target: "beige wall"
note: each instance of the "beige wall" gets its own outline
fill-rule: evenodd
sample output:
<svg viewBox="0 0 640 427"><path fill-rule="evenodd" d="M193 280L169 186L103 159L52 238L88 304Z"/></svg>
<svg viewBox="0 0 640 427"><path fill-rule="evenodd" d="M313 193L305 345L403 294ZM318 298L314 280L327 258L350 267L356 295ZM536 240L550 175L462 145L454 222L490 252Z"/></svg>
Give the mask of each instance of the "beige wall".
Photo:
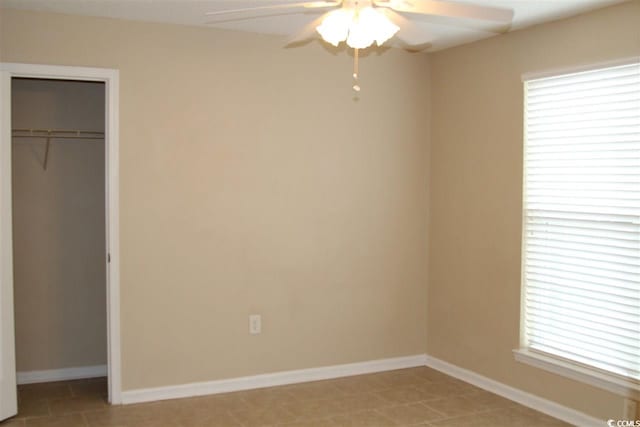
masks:
<svg viewBox="0 0 640 427"><path fill-rule="evenodd" d="M105 227L104 182L104 141L54 139L51 145L47 170L43 170L45 139L15 139L12 145L15 318L16 322L16 364L19 372L106 364ZM104 84L95 83L16 79L12 85L12 128L104 130Z"/></svg>
<svg viewBox="0 0 640 427"><path fill-rule="evenodd" d="M428 353L434 356L508 384L604 419L622 417L622 398L513 361L512 351L519 346L520 266L522 182L523 89L521 79L523 73L563 68L640 55L640 1L632 2L561 21L539 26L465 46L444 51L431 56L432 88L432 132L430 256L428 323Z"/></svg>
<svg viewBox="0 0 640 427"><path fill-rule="evenodd" d="M281 38L209 29L4 10L0 23L1 61L105 67L120 69L121 288L123 385L126 390L424 353L426 340L426 277L429 80L427 56L392 50L362 58L360 101L352 100L350 55L329 51L315 43L296 49L283 49ZM248 314L263 314L263 334L248 335Z"/></svg>

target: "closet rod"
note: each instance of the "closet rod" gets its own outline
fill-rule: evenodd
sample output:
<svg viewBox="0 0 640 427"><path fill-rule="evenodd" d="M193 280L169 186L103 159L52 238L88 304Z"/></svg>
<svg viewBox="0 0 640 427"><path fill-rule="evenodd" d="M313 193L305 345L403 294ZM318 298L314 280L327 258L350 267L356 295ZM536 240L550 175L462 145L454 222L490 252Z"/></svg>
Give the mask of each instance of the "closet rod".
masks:
<svg viewBox="0 0 640 427"><path fill-rule="evenodd" d="M26 138L61 139L91 139L100 140L104 139L104 136L72 136L40 135L12 135L12 138Z"/></svg>
<svg viewBox="0 0 640 427"><path fill-rule="evenodd" d="M54 129L12 129L13 137L28 137L51 138L63 138L78 139L82 138L91 139L98 139L104 137L104 132L100 131L78 130Z"/></svg>
<svg viewBox="0 0 640 427"><path fill-rule="evenodd" d="M64 139L104 139L104 132L100 131L74 130L52 129L12 129L12 138L46 138L45 154L43 164L43 170L47 169L50 145L51 139L57 138Z"/></svg>

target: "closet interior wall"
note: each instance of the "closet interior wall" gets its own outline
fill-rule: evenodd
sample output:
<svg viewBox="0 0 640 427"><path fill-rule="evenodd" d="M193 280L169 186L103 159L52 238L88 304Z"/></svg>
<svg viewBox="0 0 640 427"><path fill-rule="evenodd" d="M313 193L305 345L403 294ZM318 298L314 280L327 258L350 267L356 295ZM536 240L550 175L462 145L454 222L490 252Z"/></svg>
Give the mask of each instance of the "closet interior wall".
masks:
<svg viewBox="0 0 640 427"><path fill-rule="evenodd" d="M12 138L14 281L16 333L16 361L18 373L106 365L107 355L106 316L105 226L105 140L51 139L46 170L43 166L46 138ZM104 83L30 79L12 79L12 128L17 129L68 129L104 132L105 96Z"/></svg>

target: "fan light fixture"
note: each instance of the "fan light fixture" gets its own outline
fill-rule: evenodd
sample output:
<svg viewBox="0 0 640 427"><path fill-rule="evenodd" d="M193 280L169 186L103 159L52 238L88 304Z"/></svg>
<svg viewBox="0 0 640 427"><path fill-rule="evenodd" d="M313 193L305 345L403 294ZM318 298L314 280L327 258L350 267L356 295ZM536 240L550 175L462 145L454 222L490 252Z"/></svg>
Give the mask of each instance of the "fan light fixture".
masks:
<svg viewBox="0 0 640 427"><path fill-rule="evenodd" d="M390 21L386 16L369 5L360 8L357 0L354 7L343 7L328 13L316 30L321 36L323 40L337 47L344 40L348 46L354 49L354 83L353 90L359 93L360 87L358 83L359 75L358 67L359 59L359 49L365 49L376 43L380 46L395 35L399 31L399 27Z"/></svg>
<svg viewBox="0 0 640 427"><path fill-rule="evenodd" d="M356 6L355 8L341 8L328 13L322 22L316 29L323 39L334 46L338 46L340 42L346 41L348 46L355 49L363 49L369 47L375 42L380 46L392 37L398 32L399 27L394 24L384 15L370 6L360 9Z"/></svg>
<svg viewBox="0 0 640 427"><path fill-rule="evenodd" d="M299 0L287 0L287 3L270 4L206 12L206 16L218 16L231 15L230 19L223 18L219 21L209 23L220 23L232 21L261 18L253 15L234 17L234 15L250 12L284 10L290 9L295 13L300 12L304 9L323 12L328 8L330 11L306 25L299 34L290 40L290 44L308 40L317 32L324 41L337 47L343 41L354 50L354 81L353 89L359 92L358 75L359 50L368 48L375 43L380 47L400 30L399 25L405 28L413 24L401 14L440 16L450 19L454 18L467 20L471 19L502 24L503 28L493 32L503 32L510 28L513 17L513 11L509 9L474 5L470 3L474 0ZM411 45L401 34L397 36L401 43ZM278 0L263 0L269 4ZM272 15L268 13L263 17Z"/></svg>

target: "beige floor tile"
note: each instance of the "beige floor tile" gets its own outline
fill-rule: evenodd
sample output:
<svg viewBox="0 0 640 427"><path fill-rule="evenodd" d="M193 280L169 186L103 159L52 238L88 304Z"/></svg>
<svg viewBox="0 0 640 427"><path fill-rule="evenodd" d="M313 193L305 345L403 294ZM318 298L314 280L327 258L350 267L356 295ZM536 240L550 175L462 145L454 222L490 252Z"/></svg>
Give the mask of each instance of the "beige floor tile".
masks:
<svg viewBox="0 0 640 427"><path fill-rule="evenodd" d="M84 414L88 427L130 427L131 423L135 420L134 418L126 417L116 412L108 410L103 411L92 411Z"/></svg>
<svg viewBox="0 0 640 427"><path fill-rule="evenodd" d="M482 391L481 389L466 383L450 381L442 381L435 383L431 383L415 386L420 390L439 398L459 396L475 393Z"/></svg>
<svg viewBox="0 0 640 427"><path fill-rule="evenodd" d="M383 390L375 393L375 395L394 405L399 404L404 404L437 399L440 397L429 390L412 386L411 386L409 387L402 387Z"/></svg>
<svg viewBox="0 0 640 427"><path fill-rule="evenodd" d="M400 425L395 422L374 411L364 411L356 413L340 415L332 417L313 420L308 420L298 421L291 423L283 424L282 427L390 427Z"/></svg>
<svg viewBox="0 0 640 427"><path fill-rule="evenodd" d="M106 398L108 394L108 386L106 378L100 378L98 379L80 380L71 382L69 385L71 392L72 396L82 396L93 395L100 396Z"/></svg>
<svg viewBox="0 0 640 427"><path fill-rule="evenodd" d="M485 416L469 415L449 418L442 420L431 421L428 425L434 427L501 427L501 424L496 420L487 418L486 414L482 414Z"/></svg>
<svg viewBox="0 0 640 427"><path fill-rule="evenodd" d="M533 414L526 414L522 412L516 411L512 408L500 409L482 413L459 417L455 417L440 421L433 422L431 425L435 427L552 427L571 426L563 422L539 413L533 411Z"/></svg>
<svg viewBox="0 0 640 427"><path fill-rule="evenodd" d="M515 404L513 406L506 408L502 408L491 412L491 416L504 424L511 423L511 425L524 427L529 425L534 426L546 427L549 426L569 426L571 425L529 408Z"/></svg>
<svg viewBox="0 0 640 427"><path fill-rule="evenodd" d="M488 410L486 406L469 398L461 396L456 396L425 402L425 403L429 408L433 409L447 417L466 415L482 412L486 412Z"/></svg>
<svg viewBox="0 0 640 427"><path fill-rule="evenodd" d="M423 403L411 403L413 404L392 406L382 408L377 410L377 412L384 416L397 422L402 425L411 425L424 423L444 418L443 414L430 408Z"/></svg>
<svg viewBox="0 0 640 427"><path fill-rule="evenodd" d="M223 413L216 414L196 413L184 414L177 418L178 423L180 427L242 427L242 424L229 414Z"/></svg>
<svg viewBox="0 0 640 427"><path fill-rule="evenodd" d="M181 399L162 402L153 403L137 409L124 416L125 421L135 419L137 423L126 421L134 425L145 423L152 425L152 421L161 420L167 425L184 427L225 426L233 427L241 425L228 411L219 406L211 405L211 402L204 399Z"/></svg>
<svg viewBox="0 0 640 427"><path fill-rule="evenodd" d="M52 415L59 415L77 413L103 409L107 408L107 403L105 399L99 396L85 395L81 396L76 396L68 398L57 399L49 400L49 408Z"/></svg>
<svg viewBox="0 0 640 427"><path fill-rule="evenodd" d="M246 403L248 408L258 408L268 406L272 406L275 404L283 404L294 403L298 400L293 391L278 387L268 388L246 391L241 393L240 399Z"/></svg>
<svg viewBox="0 0 640 427"><path fill-rule="evenodd" d="M440 382L439 384L444 387L448 387L454 390L458 389L457 394L464 395L476 393L489 393L484 390L471 384L460 381L452 378L452 381Z"/></svg>
<svg viewBox="0 0 640 427"><path fill-rule="evenodd" d="M344 391L335 386L332 381L321 381L316 382L297 384L283 387L283 389L290 393L299 401L309 400L326 399L330 397L334 397L346 395Z"/></svg>
<svg viewBox="0 0 640 427"><path fill-rule="evenodd" d="M387 388L394 387L405 387L417 385L425 383L424 378L415 375L412 369L405 369L401 370L377 373L375 374L371 374L371 378L381 383Z"/></svg>
<svg viewBox="0 0 640 427"><path fill-rule="evenodd" d="M238 412L255 408L243 399L243 392L239 392L235 393L218 394L187 399L179 399L167 402L166 404L181 405L186 405L195 409L202 409L213 412ZM254 407L260 407L258 404Z"/></svg>
<svg viewBox="0 0 640 427"><path fill-rule="evenodd" d="M48 402L46 399L39 399L35 400L27 399L21 399L18 403L18 413L17 418L26 418L47 416L51 415Z"/></svg>
<svg viewBox="0 0 640 427"><path fill-rule="evenodd" d="M389 404L387 401L373 393L361 393L363 394L345 396L333 400L337 413L352 413L373 410L387 406Z"/></svg>
<svg viewBox="0 0 640 427"><path fill-rule="evenodd" d="M154 414L153 404L140 404L138 405L131 405L121 406L123 405L112 406L99 410L85 412L84 415L89 426L96 427L127 426L135 422L141 423L146 419L152 418Z"/></svg>
<svg viewBox="0 0 640 427"><path fill-rule="evenodd" d="M18 419L14 418L14 419L5 420L4 422L0 422L0 426L5 427L24 427L25 423L24 419Z"/></svg>
<svg viewBox="0 0 640 427"><path fill-rule="evenodd" d="M30 401L42 399L47 399L71 397L71 390L69 386L69 382L53 382L49 383L30 384L18 385L18 394L19 400L30 400Z"/></svg>
<svg viewBox="0 0 640 427"><path fill-rule="evenodd" d="M25 426L28 427L86 427L87 425L82 415L83 414L71 414L69 415L56 415L48 417L34 418L25 420Z"/></svg>
<svg viewBox="0 0 640 427"><path fill-rule="evenodd" d="M333 424L329 424L330 426L341 427L381 427L396 426L400 425L395 421L388 418L376 411L364 411L356 413L338 416L328 419Z"/></svg>
<svg viewBox="0 0 640 427"><path fill-rule="evenodd" d="M271 426L296 420L296 416L282 406L274 406L265 408L253 409L232 413L233 418L245 427Z"/></svg>
<svg viewBox="0 0 640 427"><path fill-rule="evenodd" d="M326 418L348 412L347 408L341 405L338 399L323 399L321 400L307 400L285 405L286 410L293 414L296 420L308 420L322 418Z"/></svg>
<svg viewBox="0 0 640 427"><path fill-rule="evenodd" d="M453 378L439 371L426 367L419 367L417 368L413 368L412 370L415 375L424 379L434 382L447 381Z"/></svg>
<svg viewBox="0 0 640 427"><path fill-rule="evenodd" d="M89 427L181 427L178 421L173 418L168 419L161 414L152 412L146 413L133 413L129 414L117 413L110 411L92 411L83 413Z"/></svg>
<svg viewBox="0 0 640 427"><path fill-rule="evenodd" d="M507 399L506 399L498 395L482 390L479 391L470 393L471 394L464 394L463 396L489 409L493 409L513 407L519 404Z"/></svg>
<svg viewBox="0 0 640 427"><path fill-rule="evenodd" d="M373 392L390 388L390 386L382 380L377 379L369 375L357 375L359 376L354 376L330 380L329 382L340 390L341 394L348 395Z"/></svg>
<svg viewBox="0 0 640 427"><path fill-rule="evenodd" d="M327 419L317 419L315 420L307 420L288 422L282 424L278 424L277 427L333 427L328 423Z"/></svg>

